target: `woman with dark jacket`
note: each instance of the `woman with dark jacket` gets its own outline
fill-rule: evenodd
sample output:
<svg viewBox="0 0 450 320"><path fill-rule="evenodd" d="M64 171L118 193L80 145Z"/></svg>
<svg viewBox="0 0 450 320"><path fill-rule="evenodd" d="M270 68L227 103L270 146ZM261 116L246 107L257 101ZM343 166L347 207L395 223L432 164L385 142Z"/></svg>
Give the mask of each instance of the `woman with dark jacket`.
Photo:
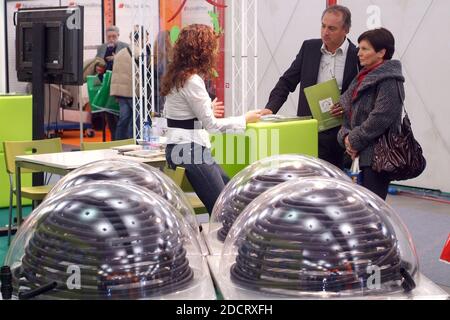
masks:
<svg viewBox="0 0 450 320"><path fill-rule="evenodd" d="M344 110L344 121L338 135L338 140L341 145L353 159L359 156L359 163L362 174L362 185L386 200L390 180L384 174L373 171L371 167L373 156L374 146L377 142L379 137L390 128L396 128L400 125L404 98L404 89L403 84L405 80L402 74L402 67L399 60L391 60L395 50L395 41L391 32L384 28L366 31L358 38L359 48L358 57L363 68L340 99L340 103Z"/></svg>

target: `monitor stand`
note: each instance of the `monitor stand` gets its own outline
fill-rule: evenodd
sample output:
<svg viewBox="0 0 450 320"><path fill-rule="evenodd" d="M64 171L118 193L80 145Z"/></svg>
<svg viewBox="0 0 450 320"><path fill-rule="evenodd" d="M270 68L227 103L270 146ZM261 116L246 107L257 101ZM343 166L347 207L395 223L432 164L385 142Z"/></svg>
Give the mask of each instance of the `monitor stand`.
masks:
<svg viewBox="0 0 450 320"><path fill-rule="evenodd" d="M32 70L32 140L40 140L45 138L44 124L45 116L44 117L45 108L44 73L45 55L45 25L41 23L33 23L33 47ZM43 185L43 173L33 173L33 186Z"/></svg>

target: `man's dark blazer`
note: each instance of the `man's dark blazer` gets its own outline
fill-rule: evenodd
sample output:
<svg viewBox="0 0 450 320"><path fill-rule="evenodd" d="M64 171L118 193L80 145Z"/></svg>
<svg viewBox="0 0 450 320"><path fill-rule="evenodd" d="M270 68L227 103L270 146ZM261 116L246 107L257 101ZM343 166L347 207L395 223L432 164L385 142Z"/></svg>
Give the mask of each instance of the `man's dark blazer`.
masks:
<svg viewBox="0 0 450 320"><path fill-rule="evenodd" d="M301 83L299 98L297 116L310 116L311 112L304 93L304 89L310 86L317 84L317 82L322 54L321 49L323 43L321 39L311 39L304 42L295 60L286 72L282 76L274 88L271 92L266 108L271 110L276 114L285 102L289 94L295 91L298 84ZM342 93L345 92L351 82L357 74L359 69L359 61L357 56L358 50L352 42L348 39L349 43L345 65L342 89Z"/></svg>

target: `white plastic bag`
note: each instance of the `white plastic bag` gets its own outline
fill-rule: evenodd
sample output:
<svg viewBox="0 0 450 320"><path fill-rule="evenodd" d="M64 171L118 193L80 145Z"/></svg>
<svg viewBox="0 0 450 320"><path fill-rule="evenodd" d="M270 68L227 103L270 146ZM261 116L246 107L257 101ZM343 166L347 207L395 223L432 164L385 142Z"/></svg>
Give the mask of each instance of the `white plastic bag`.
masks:
<svg viewBox="0 0 450 320"><path fill-rule="evenodd" d="M359 156L353 160L352 165L350 171L350 176L354 183L361 184L362 180L361 179L361 172L359 164Z"/></svg>

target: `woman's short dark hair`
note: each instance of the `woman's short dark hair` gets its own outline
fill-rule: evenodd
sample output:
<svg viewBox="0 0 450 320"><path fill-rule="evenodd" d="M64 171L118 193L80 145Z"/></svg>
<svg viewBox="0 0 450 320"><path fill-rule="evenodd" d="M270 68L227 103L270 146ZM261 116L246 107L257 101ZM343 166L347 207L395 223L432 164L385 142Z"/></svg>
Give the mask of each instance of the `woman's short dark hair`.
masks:
<svg viewBox="0 0 450 320"><path fill-rule="evenodd" d="M384 60L388 60L392 59L392 57L395 51L395 40L393 35L390 31L385 28L378 28L371 30L367 31L360 35L358 39L358 44L363 40L368 41L372 46L377 53L385 48L386 52L383 58Z"/></svg>

